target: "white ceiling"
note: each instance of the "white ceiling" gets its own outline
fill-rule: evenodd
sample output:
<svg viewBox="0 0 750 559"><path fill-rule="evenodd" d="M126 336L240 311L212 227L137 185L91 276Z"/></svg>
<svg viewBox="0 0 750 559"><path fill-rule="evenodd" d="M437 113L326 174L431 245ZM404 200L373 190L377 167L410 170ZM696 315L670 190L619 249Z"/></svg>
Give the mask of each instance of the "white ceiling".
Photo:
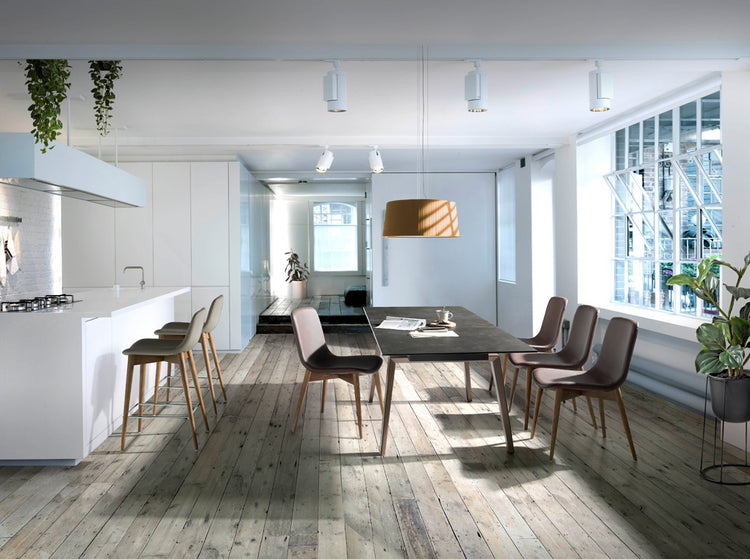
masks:
<svg viewBox="0 0 750 559"><path fill-rule="evenodd" d="M350 0L275 1L133 0L116 3L87 0L59 2L5 0L0 32L0 131L30 131L23 72L16 60L35 57L68 58L73 66L71 96L84 95L86 100L71 101L72 144L94 153L98 152L86 59L124 59L124 76L116 85L116 126L119 159L233 158L239 155L258 177L290 177L284 192L294 192L296 180L322 179L312 171L323 146L330 145L336 157L328 177L366 178L369 146L379 144L387 172L415 171L420 164L420 57L423 44L426 51L426 171L497 169L519 156L562 144L573 134L715 72L745 67L750 53L750 3L745 0L676 0L615 2L606 0L464 0L413 0L409 2L354 2ZM597 58L616 80L612 112L595 114L588 111L587 73ZM479 114L467 113L462 78L472 67L468 58L483 58L489 81L489 112ZM327 113L322 97L322 77L331 67L330 58L342 58L348 84L348 112L340 114ZM104 156L111 159L115 140L113 135L102 140Z"/></svg>

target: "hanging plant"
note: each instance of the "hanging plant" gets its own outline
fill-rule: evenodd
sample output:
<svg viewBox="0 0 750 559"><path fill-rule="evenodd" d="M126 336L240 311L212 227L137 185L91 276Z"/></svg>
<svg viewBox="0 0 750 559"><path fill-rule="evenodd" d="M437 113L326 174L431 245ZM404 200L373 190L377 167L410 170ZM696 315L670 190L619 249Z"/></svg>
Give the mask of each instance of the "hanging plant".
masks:
<svg viewBox="0 0 750 559"><path fill-rule="evenodd" d="M60 117L61 104L66 98L69 87L70 67L67 60L57 59L32 59L26 61L25 72L27 89L30 95L32 103L28 108L33 124L32 133L35 137L37 143L43 144L41 151L44 153L54 147L51 143L55 140L62 128Z"/></svg>
<svg viewBox="0 0 750 559"><path fill-rule="evenodd" d="M121 77L122 73L122 68L121 61L113 60L108 61L98 60L89 61L90 68L89 73L94 85L91 91L94 99L94 105L97 128L101 136L106 136L109 132L110 123L113 107L113 103L115 98L114 85L115 81Z"/></svg>

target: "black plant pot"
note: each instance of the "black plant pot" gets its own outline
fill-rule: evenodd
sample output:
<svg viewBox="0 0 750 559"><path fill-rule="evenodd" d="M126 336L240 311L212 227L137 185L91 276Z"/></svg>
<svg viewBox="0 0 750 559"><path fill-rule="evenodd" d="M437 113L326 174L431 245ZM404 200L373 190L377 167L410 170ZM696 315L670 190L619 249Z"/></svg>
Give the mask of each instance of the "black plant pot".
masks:
<svg viewBox="0 0 750 559"><path fill-rule="evenodd" d="M723 421L735 423L742 423L750 421L750 376L745 374L738 378L720 377L721 373L714 373L709 375L712 409L715 416Z"/></svg>

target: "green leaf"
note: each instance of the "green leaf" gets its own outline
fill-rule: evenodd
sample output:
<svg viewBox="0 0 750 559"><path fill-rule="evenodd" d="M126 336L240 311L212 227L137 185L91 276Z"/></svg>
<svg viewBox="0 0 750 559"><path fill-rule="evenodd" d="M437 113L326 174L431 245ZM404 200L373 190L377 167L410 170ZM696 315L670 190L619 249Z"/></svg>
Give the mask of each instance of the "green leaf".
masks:
<svg viewBox="0 0 750 559"><path fill-rule="evenodd" d="M750 322L740 317L734 316L730 320L731 343L734 345L745 346L750 336Z"/></svg>
<svg viewBox="0 0 750 559"><path fill-rule="evenodd" d="M739 312L739 316L744 319L750 321L750 302L747 302L742 308Z"/></svg>
<svg viewBox="0 0 750 559"><path fill-rule="evenodd" d="M667 285L686 285L692 288L696 288L697 284L696 280L692 276L685 274L678 274L674 275L667 280Z"/></svg>
<svg viewBox="0 0 750 559"><path fill-rule="evenodd" d="M727 367L719 361L719 356L720 352L704 349L697 354L695 361L695 368L698 373L705 374L717 373L722 371Z"/></svg>
<svg viewBox="0 0 750 559"><path fill-rule="evenodd" d="M732 345L724 351L720 353L718 359L726 368L735 369L742 367L745 356L745 353L743 347L738 345Z"/></svg>
<svg viewBox="0 0 750 559"><path fill-rule="evenodd" d="M696 338L702 345L704 349L720 351L727 347L726 338L719 324L725 324L727 323L707 323L700 325L696 331Z"/></svg>
<svg viewBox="0 0 750 559"><path fill-rule="evenodd" d="M702 284L704 280L707 276L710 271L711 267L713 264L713 260L709 259L704 259L698 264L697 271L697 281Z"/></svg>
<svg viewBox="0 0 750 559"><path fill-rule="evenodd" d="M737 299L742 299L750 297L750 288L737 287L725 284L723 285L731 295Z"/></svg>

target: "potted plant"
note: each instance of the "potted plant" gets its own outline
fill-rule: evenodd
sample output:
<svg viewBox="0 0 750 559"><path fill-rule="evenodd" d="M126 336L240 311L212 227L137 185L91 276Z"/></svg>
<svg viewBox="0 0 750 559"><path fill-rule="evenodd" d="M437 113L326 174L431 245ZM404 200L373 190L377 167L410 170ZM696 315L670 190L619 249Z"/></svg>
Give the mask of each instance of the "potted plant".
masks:
<svg viewBox="0 0 750 559"><path fill-rule="evenodd" d="M307 295L307 282L310 272L306 263L302 263L298 254L291 250L285 253L287 260L285 271L287 275L286 281L292 283L292 298L299 299L304 299Z"/></svg>
<svg viewBox="0 0 750 559"><path fill-rule="evenodd" d="M696 331L696 337L702 347L695 360L696 371L708 375L713 413L721 420L731 422L745 422L750 420L750 378L743 369L750 358L750 303L746 303L735 313L735 306L738 301L750 297L750 289L739 286L750 265L750 252L744 258L743 267L736 267L722 260L707 258L703 259L697 267L697 278L687 274L674 275L667 281L668 285L686 286L700 299L712 303L719 313L710 323L701 324ZM730 296L728 303L723 309L719 304L720 280L711 268L716 265L732 271L737 276L734 285L723 284Z"/></svg>
<svg viewBox="0 0 750 559"><path fill-rule="evenodd" d="M62 128L62 123L60 119L61 104L66 98L69 87L70 67L67 60L53 59L28 59L25 66L26 84L32 103L28 108L33 124L32 133L35 137L36 142L44 145L41 149L42 153L54 147L53 143Z"/></svg>
<svg viewBox="0 0 750 559"><path fill-rule="evenodd" d="M91 91L94 99L94 106L97 129L101 136L105 136L109 133L110 121L112 115L113 105L115 99L114 86L115 81L121 77L122 73L122 63L118 60L91 60L89 63L89 74L94 86Z"/></svg>

